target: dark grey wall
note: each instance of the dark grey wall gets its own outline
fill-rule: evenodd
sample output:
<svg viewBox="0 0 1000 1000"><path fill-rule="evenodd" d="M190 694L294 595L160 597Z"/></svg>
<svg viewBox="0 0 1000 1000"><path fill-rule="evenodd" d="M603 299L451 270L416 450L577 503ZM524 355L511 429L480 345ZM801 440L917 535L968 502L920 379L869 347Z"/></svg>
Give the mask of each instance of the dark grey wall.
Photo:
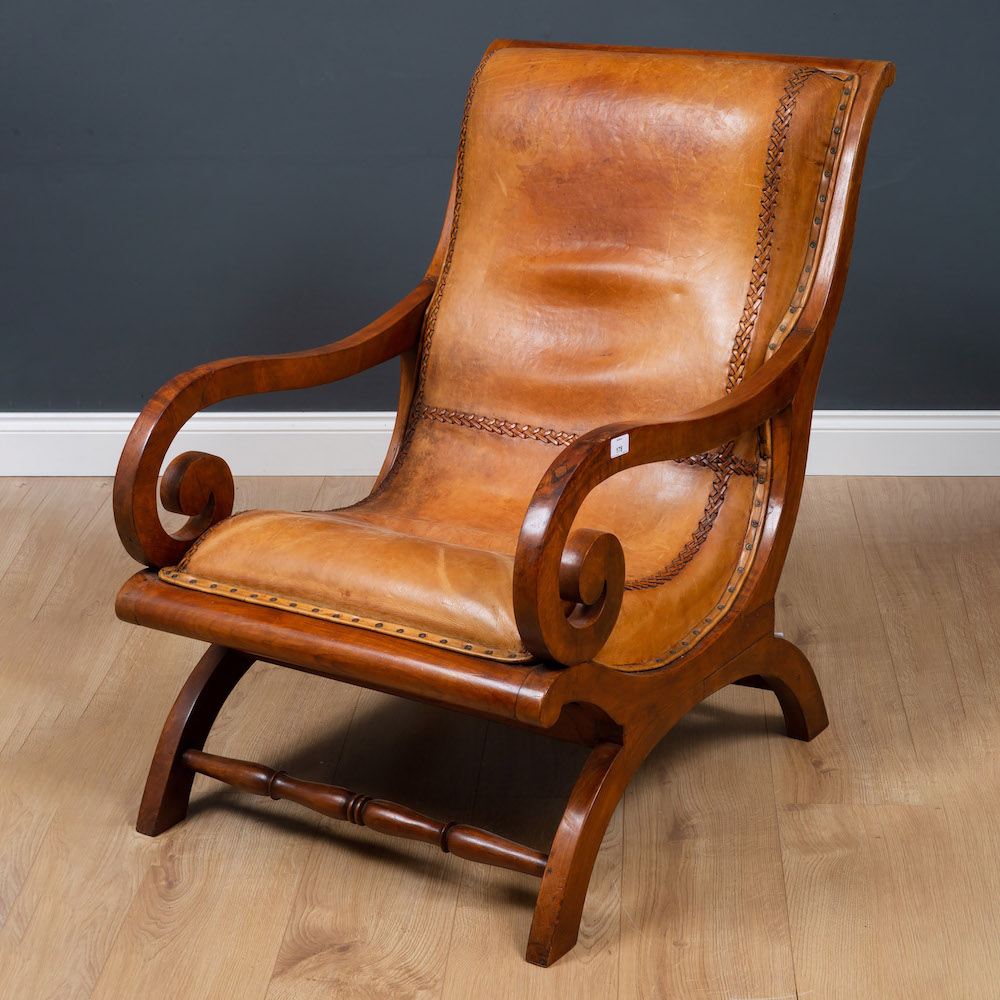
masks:
<svg viewBox="0 0 1000 1000"><path fill-rule="evenodd" d="M893 59L899 80L884 101L870 151L851 275L820 395L822 407L995 408L1000 360L986 232L996 219L995 5L851 0L830 6L783 0L718 0L703 4L639 0L507 0L491 3L336 0L6 0L0 12L0 324L0 410L135 410L168 377L196 363L224 356L315 347L372 319L419 280L435 242L444 210L465 90L483 49L496 36ZM335 387L243 401L248 409L393 409L395 364Z"/></svg>

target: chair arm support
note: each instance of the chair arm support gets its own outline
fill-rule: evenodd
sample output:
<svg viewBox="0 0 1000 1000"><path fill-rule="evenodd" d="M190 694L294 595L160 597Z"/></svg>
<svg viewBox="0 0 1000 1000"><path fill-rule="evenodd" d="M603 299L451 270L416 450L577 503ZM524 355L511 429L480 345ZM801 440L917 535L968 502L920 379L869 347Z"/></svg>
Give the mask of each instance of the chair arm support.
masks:
<svg viewBox="0 0 1000 1000"><path fill-rule="evenodd" d="M159 495L166 509L190 516L178 532L168 533L160 522L156 498L157 477L170 444L187 420L197 412L221 400L252 394L316 386L354 375L415 347L434 286L433 278L426 278L404 299L371 324L348 337L316 349L278 355L238 357L200 366L172 379L153 396L141 412L125 444L114 482L113 503L117 529L126 550L138 561L157 568L178 561L192 542L213 524L230 515L233 503L233 479L225 460L201 452L188 452L173 459L164 474Z"/></svg>
<svg viewBox="0 0 1000 1000"><path fill-rule="evenodd" d="M624 592L625 568L622 546L614 535L583 528L570 533L578 512L587 495L602 481L635 466L683 458L702 453L764 423L789 405L799 385L813 341L811 332L794 331L774 355L730 394L689 413L651 424L614 423L590 431L565 448L550 466L537 487L522 524L515 557L513 602L517 625L525 647L540 658L569 666L593 657L609 638L619 614Z"/></svg>

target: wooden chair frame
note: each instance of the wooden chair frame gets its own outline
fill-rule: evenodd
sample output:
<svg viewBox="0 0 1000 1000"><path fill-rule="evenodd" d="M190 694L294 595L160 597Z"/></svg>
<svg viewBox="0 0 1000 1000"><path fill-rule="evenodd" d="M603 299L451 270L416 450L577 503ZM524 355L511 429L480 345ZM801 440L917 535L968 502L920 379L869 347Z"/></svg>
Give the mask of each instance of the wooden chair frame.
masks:
<svg viewBox="0 0 1000 1000"><path fill-rule="evenodd" d="M252 793L292 799L326 815L439 845L447 853L539 876L541 882L527 949L527 961L547 967L574 946L593 865L610 817L632 776L652 749L687 711L725 684L742 684L771 689L780 701L789 737L809 741L825 728L828 719L816 677L803 652L774 634L774 594L790 540L802 490L814 397L824 354L844 289L866 147L879 99L894 77L892 64L810 58L808 64L859 78L845 134L812 293L794 331L770 359L729 395L694 412L647 425L616 424L595 429L561 451L538 486L521 529L515 563L514 606L523 641L541 662L509 665L171 586L158 579L154 568L175 563L199 535L232 512L234 482L225 461L204 453L186 453L168 465L159 490L165 508L190 516L183 528L172 533L162 527L157 508L157 480L168 446L194 412L226 398L331 383L398 356L402 371L398 418L382 474L398 452L414 388L422 320L442 266L454 205L455 183L440 242L426 276L406 298L362 331L321 348L292 354L236 358L196 368L170 381L147 404L130 435L113 486L116 523L126 550L147 567L126 582L117 600L117 615L129 622L195 637L212 644L190 675L164 725L142 800L137 829L153 837L185 818L194 772L207 774ZM547 855L470 826L434 821L403 807L202 751L211 726L230 692L256 659L472 714L592 747ZM700 454L771 420L774 473L760 548L745 584L724 619L700 644L669 666L637 673L617 671L589 661L615 625L625 581L620 546L612 536L569 529L587 492L624 468ZM627 457L610 459L609 440L627 431L632 442ZM566 619L562 599L580 601L586 613ZM790 57L712 53L731 57L796 62Z"/></svg>

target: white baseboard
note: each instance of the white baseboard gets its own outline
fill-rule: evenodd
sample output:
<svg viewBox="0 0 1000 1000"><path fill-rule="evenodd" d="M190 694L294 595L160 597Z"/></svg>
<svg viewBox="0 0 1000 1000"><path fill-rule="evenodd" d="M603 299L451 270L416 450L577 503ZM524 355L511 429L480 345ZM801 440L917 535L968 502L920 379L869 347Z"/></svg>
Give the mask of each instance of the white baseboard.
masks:
<svg viewBox="0 0 1000 1000"><path fill-rule="evenodd" d="M807 473L813 475L968 476L1000 476L1000 411L875 411L821 410L815 412ZM194 449L225 457L236 475L376 475L386 452L394 420L393 412L231 413L199 413L183 429L168 456ZM113 476L120 452L136 415L121 413L0 413L0 476Z"/></svg>

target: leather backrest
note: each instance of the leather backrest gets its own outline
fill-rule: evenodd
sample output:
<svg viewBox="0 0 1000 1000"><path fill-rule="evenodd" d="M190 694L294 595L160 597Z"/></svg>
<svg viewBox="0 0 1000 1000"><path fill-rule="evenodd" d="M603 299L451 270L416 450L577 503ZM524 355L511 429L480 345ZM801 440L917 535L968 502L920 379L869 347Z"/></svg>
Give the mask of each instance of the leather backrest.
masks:
<svg viewBox="0 0 1000 1000"><path fill-rule="evenodd" d="M471 85L457 169L454 223L438 289L428 313L416 408L507 421L556 434L577 433L610 421L684 412L730 391L790 329L812 282L811 265L825 217L826 193L850 90L838 75L788 63L660 53L514 46L489 52Z"/></svg>

